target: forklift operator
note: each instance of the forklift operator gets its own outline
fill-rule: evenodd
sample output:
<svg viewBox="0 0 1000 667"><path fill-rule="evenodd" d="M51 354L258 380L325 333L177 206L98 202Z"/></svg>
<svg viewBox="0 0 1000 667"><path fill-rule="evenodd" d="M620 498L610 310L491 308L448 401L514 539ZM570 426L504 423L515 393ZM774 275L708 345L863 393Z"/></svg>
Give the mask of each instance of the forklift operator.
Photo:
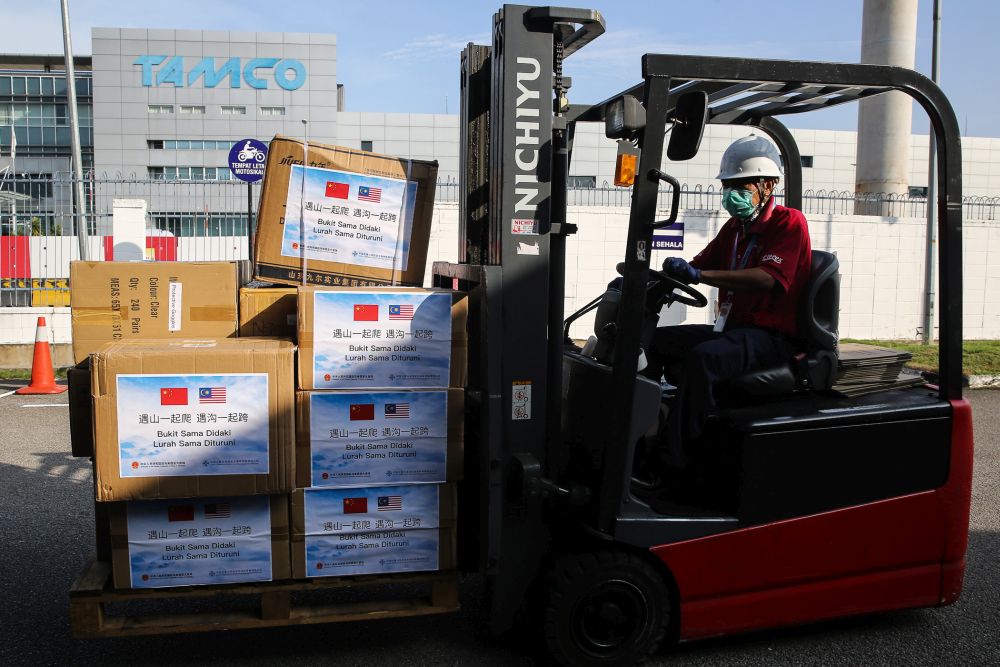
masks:
<svg viewBox="0 0 1000 667"><path fill-rule="evenodd" d="M773 194L782 172L779 152L768 140L751 134L732 143L723 154L718 178L722 181L723 206L732 215L715 238L690 263L679 257L667 258L662 269L668 276L689 284L703 283L719 288L718 314L715 325L686 325L657 328L652 347L650 376L667 372L667 379L678 387L668 418L659 456L670 472L685 468L688 462L686 445L699 437L707 414L715 407L715 387L751 371L779 364L794 354L797 331L797 307L801 291L810 277L811 247L807 221L801 211L776 204Z"/></svg>

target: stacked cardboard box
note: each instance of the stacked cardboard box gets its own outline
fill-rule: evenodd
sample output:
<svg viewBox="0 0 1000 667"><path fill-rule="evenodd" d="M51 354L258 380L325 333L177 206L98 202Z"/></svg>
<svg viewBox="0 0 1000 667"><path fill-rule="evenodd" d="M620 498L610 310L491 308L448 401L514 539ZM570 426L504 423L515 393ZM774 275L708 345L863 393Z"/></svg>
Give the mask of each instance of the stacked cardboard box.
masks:
<svg viewBox="0 0 1000 667"><path fill-rule="evenodd" d="M113 572L117 588L148 587L277 580L289 578L287 494L294 486L294 345L289 341L249 338L187 341L132 341L109 344L92 356L92 389L95 436L95 480L97 501L114 503L111 518Z"/></svg>
<svg viewBox="0 0 1000 667"><path fill-rule="evenodd" d="M455 482L462 477L463 431L467 301L463 294L439 290L392 288L305 288L298 292L299 389L297 400L298 425L296 455L297 489L292 498L292 569L296 578L446 569L455 565Z"/></svg>
<svg viewBox="0 0 1000 667"><path fill-rule="evenodd" d="M279 136L271 143L254 250L254 277L274 283L332 287L243 287L235 264L222 262L74 263L71 270L74 350L78 361L89 362L94 443L74 437L74 451L93 451L96 492L116 588L146 588L443 569L455 567L456 489L462 470L467 301L461 293L405 287L423 284L437 164L310 144L308 166L304 167L305 146ZM296 364L294 339L303 347Z"/></svg>
<svg viewBox="0 0 1000 667"><path fill-rule="evenodd" d="M75 362L80 363L108 342L134 340L207 338L215 339L235 336L237 329L237 305L238 265L232 262L106 262L72 261L70 267L71 326Z"/></svg>
<svg viewBox="0 0 1000 667"><path fill-rule="evenodd" d="M254 251L255 276L258 280L296 285L303 284L360 286L379 285L423 285L432 216L438 162L406 159L341 147L310 143L307 148L301 141L278 136L270 142L261 197Z"/></svg>
<svg viewBox="0 0 1000 667"><path fill-rule="evenodd" d="M99 533L110 546L114 585L119 588L146 588L275 580L290 578L288 493L294 485L294 344L276 339L233 338L237 327L237 272L232 262L154 263L74 262L71 272L73 338L78 357L89 358L89 415L92 419L95 501L101 504Z"/></svg>

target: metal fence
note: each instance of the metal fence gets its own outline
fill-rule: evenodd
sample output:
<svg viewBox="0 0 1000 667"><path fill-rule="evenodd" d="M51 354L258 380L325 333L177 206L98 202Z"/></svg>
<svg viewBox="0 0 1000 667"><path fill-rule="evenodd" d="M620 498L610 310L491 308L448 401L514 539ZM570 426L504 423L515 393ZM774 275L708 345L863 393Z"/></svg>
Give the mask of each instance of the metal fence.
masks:
<svg viewBox="0 0 1000 667"><path fill-rule="evenodd" d="M144 200L147 210L147 258L161 260L232 260L249 258L248 211L255 217L261 187L230 180L155 180L88 174L84 180L88 259L98 260L113 259L112 224L115 200ZM68 306L69 262L79 256L74 213L74 180L66 173L0 178L0 306ZM803 195L803 209L806 214L850 215L860 209L884 216L924 218L927 200L895 195L863 195L842 191L806 191ZM631 189L612 187L606 183L601 187L569 189L567 200L570 206L627 207L631 202ZM683 186L681 192L681 209L711 212L720 208L720 192L716 187ZM968 197L963 201L963 214L966 220L997 221L1000 217L1000 197ZM460 191L457 183L438 183L435 201L457 203ZM671 192L664 189L661 201L668 202Z"/></svg>

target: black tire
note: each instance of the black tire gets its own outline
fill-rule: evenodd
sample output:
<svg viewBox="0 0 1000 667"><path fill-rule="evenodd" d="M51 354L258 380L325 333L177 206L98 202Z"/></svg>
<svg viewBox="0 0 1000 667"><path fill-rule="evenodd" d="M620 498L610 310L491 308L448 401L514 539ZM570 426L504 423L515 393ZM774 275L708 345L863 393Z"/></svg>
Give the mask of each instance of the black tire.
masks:
<svg viewBox="0 0 1000 667"><path fill-rule="evenodd" d="M662 576L649 564L636 555L615 551L567 555L559 560L552 570L548 587L544 630L549 649L557 662L566 665L628 665L640 663L654 653L664 639L670 620L670 594Z"/></svg>

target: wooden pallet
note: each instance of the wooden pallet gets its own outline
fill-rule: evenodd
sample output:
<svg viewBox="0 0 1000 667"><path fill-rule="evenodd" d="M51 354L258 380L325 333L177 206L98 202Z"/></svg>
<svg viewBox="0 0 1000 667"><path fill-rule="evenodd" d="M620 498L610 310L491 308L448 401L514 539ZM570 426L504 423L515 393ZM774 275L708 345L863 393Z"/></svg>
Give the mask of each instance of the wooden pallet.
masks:
<svg viewBox="0 0 1000 667"><path fill-rule="evenodd" d="M86 638L185 633L326 623L447 613L459 610L457 572L410 573L391 575L325 578L303 581L290 581L151 589L114 590L110 563L91 559L70 589L70 616L73 635L78 638ZM256 597L258 605L244 610L218 612L151 614L134 612L115 615L107 613L105 604L149 600L204 599L224 596ZM297 603L291 597L294 592L366 587L385 585L430 584L430 594L390 600L312 603Z"/></svg>

